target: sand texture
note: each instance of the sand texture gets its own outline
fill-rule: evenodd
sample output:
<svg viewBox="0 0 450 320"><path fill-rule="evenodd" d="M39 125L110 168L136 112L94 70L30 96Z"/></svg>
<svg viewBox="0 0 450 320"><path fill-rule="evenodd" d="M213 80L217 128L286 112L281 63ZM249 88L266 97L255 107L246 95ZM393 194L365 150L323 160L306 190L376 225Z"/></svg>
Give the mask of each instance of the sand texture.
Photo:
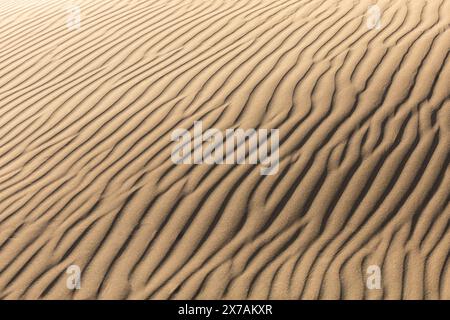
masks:
<svg viewBox="0 0 450 320"><path fill-rule="evenodd" d="M48 0L0 1L0 299L450 299L450 56L450 0L340 0L86 0L72 1ZM261 164L175 164L170 157L173 149L172 132L181 127L192 131L195 121L207 128L279 129L279 169L275 175L261 175ZM81 289L69 288L67 268L74 265L81 269ZM368 27L368 8L374 4L382 10L380 26ZM371 265L380 267L381 288L368 288ZM68 21L74 5L79 7L80 21Z"/></svg>

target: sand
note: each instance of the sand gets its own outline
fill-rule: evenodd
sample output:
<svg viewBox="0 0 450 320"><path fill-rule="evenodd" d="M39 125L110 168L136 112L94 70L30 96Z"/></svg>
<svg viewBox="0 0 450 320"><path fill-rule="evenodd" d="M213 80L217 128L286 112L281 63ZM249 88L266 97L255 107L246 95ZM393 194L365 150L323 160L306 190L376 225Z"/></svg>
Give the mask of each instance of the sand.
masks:
<svg viewBox="0 0 450 320"><path fill-rule="evenodd" d="M0 299L450 299L449 121L450 117L450 0L379 1L317 0L154 0L4 1L0 2ZM201 121L204 128L279 129L279 171L273 175L261 175L259 164L176 164L170 159L173 146L171 134L177 127L192 130L195 121ZM368 7L377 5L382 15L378 26L368 23ZM70 286L71 266L80 268L79 289Z"/></svg>

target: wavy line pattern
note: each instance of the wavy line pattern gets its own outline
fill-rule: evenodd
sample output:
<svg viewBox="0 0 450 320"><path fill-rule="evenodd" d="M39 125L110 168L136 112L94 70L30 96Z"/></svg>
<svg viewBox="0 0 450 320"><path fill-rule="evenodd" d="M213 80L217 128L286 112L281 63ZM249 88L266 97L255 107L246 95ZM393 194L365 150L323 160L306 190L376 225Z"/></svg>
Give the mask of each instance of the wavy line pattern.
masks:
<svg viewBox="0 0 450 320"><path fill-rule="evenodd" d="M450 299L450 172L449 168L450 144L450 0L356 0L79 0L81 27L75 31L66 28L67 2L62 0L31 1L21 2L0 1L0 299ZM171 160L171 132L178 127L192 129L195 121L202 121L206 128L278 128L280 132L280 169L277 175L261 176L255 165L174 165ZM82 269L81 290L66 289L66 268L74 263ZM377 3L382 11L382 28L370 30L366 24L366 8ZM373 264L381 267L382 289L368 290L366 269Z"/></svg>

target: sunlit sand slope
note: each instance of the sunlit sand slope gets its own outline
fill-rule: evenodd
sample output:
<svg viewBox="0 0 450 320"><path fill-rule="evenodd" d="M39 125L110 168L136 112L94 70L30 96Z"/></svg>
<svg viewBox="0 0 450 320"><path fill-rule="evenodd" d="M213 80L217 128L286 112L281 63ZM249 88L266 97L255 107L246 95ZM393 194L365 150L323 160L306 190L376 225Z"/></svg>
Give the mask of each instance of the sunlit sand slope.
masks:
<svg viewBox="0 0 450 320"><path fill-rule="evenodd" d="M325 0L148 0L0 1L0 299L450 299L449 133L450 129L450 0L379 1ZM278 174L261 176L260 165L173 164L171 133L178 128L192 129L195 121L202 121L204 129L251 128L279 129L280 161ZM81 289L71 290L66 269L73 264L81 269ZM381 12L380 28L369 26L368 7L377 4ZM379 266L381 287L377 290L370 278Z"/></svg>

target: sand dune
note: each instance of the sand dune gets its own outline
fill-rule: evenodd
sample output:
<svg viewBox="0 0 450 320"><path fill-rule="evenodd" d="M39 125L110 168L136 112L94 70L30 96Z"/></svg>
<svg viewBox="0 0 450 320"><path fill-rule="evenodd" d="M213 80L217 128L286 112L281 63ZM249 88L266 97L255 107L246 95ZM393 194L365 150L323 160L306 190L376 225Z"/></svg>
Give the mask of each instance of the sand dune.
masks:
<svg viewBox="0 0 450 320"><path fill-rule="evenodd" d="M450 117L450 0L379 1L319 0L114 0L31 1L0 1L0 299L450 299L449 121ZM260 164L175 164L171 159L173 144L171 133L178 128L192 129L199 120L205 128L279 129L279 169L275 175L260 175ZM67 285L67 268L73 264L81 269L81 289L71 290ZM369 6L378 5L382 14L379 28L367 25ZM381 288L369 288L370 266L380 267Z"/></svg>

